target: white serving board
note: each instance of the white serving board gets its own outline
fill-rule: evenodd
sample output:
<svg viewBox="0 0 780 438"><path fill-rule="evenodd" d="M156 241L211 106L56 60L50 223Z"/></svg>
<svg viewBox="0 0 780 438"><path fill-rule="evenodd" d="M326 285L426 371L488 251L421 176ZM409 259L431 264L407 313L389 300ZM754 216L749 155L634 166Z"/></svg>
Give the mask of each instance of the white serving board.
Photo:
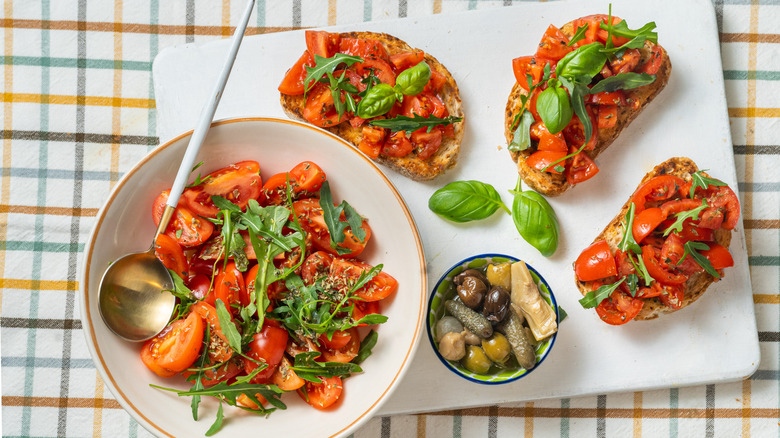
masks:
<svg viewBox="0 0 780 438"><path fill-rule="evenodd" d="M525 260L545 276L569 318L563 322L554 348L544 364L524 379L507 385L489 386L469 383L447 370L434 355L426 334L405 379L380 412L384 414L419 412L509 402L730 381L745 378L757 370L760 355L743 227L739 225L730 246L736 265L693 306L656 320L613 327L600 321L594 311L580 308L571 263L615 215L646 172L659 162L674 156L688 156L736 190L737 185L714 10L709 0L623 1L613 4L613 12L636 28L651 20L658 24L659 42L668 50L674 67L667 87L597 162L602 172L593 179L550 201L558 216L562 232L559 248L553 258L545 258L520 238L509 216L499 211L492 217L476 223L456 224L441 219L426 208L429 196L450 181L475 179L494 185L511 206L508 190L515 186L516 170L505 148L503 121L506 98L514 82L510 59L532 54L549 23L559 26L580 16L608 12L608 0L524 4L487 10L332 27L332 31L365 30L390 33L433 55L452 72L460 88L466 117L466 132L458 166L433 182L413 182L391 171L386 172L409 206L421 234L427 262L428 282L431 287L450 266L470 255L488 252L507 253ZM185 45L166 49L156 58L153 68L159 132L162 143L192 128L229 48L226 40L200 45ZM278 103L277 85L305 48L303 30L246 37L217 112L217 118L263 115L285 117Z"/></svg>

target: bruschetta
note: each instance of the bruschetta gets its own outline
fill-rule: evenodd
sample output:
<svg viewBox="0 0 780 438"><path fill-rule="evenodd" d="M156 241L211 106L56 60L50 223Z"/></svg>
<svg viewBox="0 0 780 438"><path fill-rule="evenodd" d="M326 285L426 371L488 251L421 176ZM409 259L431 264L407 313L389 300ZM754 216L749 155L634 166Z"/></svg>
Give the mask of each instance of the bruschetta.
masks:
<svg viewBox="0 0 780 438"><path fill-rule="evenodd" d="M605 15L592 15L569 22L560 28L550 25L544 35L535 54L513 59L513 68L516 80L508 99L505 112L505 134L510 153L524 182L536 191L549 196L559 195L574 185L592 178L599 171L594 159L610 145L667 84L671 70L671 62L667 53L657 42L654 22L635 30L630 29L622 19Z"/></svg>
<svg viewBox="0 0 780 438"><path fill-rule="evenodd" d="M725 268L733 266L734 262L728 249L732 231L739 224L740 204L736 193L724 183L699 170L690 158L676 157L661 163L646 175L618 214L573 263L577 287L584 296L579 303L586 308L595 308L600 318L608 324L619 325L632 320L648 320L686 307L702 296L710 284L723 278Z"/></svg>
<svg viewBox="0 0 780 438"><path fill-rule="evenodd" d="M324 31L306 31L306 49L300 59L286 74L279 87L281 104L288 117L305 121L330 131L359 148L364 154L414 180L431 180L456 164L463 135L463 112L458 86L449 71L432 56L389 34L366 32L331 33Z"/></svg>

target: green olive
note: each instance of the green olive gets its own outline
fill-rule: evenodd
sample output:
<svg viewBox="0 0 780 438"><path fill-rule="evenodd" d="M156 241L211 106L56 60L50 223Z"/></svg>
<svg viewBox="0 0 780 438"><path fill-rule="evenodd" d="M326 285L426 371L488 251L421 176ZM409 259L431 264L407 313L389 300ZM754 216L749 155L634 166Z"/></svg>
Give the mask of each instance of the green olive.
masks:
<svg viewBox="0 0 780 438"><path fill-rule="evenodd" d="M470 371L476 374L486 374L489 370L492 364L492 363L483 350L477 346L467 346L466 355L462 362L463 366Z"/></svg>
<svg viewBox="0 0 780 438"><path fill-rule="evenodd" d="M493 286L500 286L507 290L511 290L511 263L507 262L508 263L494 264L488 265L486 275L489 283Z"/></svg>
<svg viewBox="0 0 780 438"><path fill-rule="evenodd" d="M488 339L482 340L481 344L486 356L492 361L501 364L505 363L510 356L511 351L511 347L506 337L500 333L496 332Z"/></svg>

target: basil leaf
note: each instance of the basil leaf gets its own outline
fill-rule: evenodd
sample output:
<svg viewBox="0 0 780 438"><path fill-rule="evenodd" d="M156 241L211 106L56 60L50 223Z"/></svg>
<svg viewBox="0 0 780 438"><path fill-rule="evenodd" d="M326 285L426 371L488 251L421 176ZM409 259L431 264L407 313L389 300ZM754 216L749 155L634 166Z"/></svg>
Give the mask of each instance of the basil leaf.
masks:
<svg viewBox="0 0 780 438"><path fill-rule="evenodd" d="M510 192L514 194L511 216L516 227L523 239L536 248L544 257L550 257L557 250L559 235L559 226L556 214L546 199L538 193L532 190L522 191L519 177L515 190Z"/></svg>
<svg viewBox="0 0 780 438"><path fill-rule="evenodd" d="M461 223L488 218L500 207L509 213L509 209L503 204L497 191L491 185L473 180L468 181L455 181L437 190L429 199L428 206L431 211L451 221Z"/></svg>
<svg viewBox="0 0 780 438"><path fill-rule="evenodd" d="M368 119L382 115L390 111L397 100L400 101L399 95L400 93L388 84L381 83L374 86L358 104L356 114L359 118Z"/></svg>
<svg viewBox="0 0 780 438"><path fill-rule="evenodd" d="M513 139L508 148L511 151L521 151L531 147L530 129L535 120L531 112L527 110L523 110L519 117L519 123L514 133Z"/></svg>
<svg viewBox="0 0 780 438"><path fill-rule="evenodd" d="M652 83L656 80L656 75L651 75L644 73L638 73L629 72L625 73L620 73L611 77L603 79L594 85L590 90L591 95L601 92L612 92L618 90L626 90L641 87Z"/></svg>
<svg viewBox="0 0 780 438"><path fill-rule="evenodd" d="M390 119L380 119L368 121L370 125L388 129L392 132L403 131L412 132L424 127L428 127L428 132L430 132L434 126L444 126L462 121L461 117L448 116L444 118L439 118L432 115L426 118L415 114L413 118L400 115Z"/></svg>
<svg viewBox="0 0 780 438"><path fill-rule="evenodd" d="M705 176L701 173L704 171L697 171L692 174L692 185L690 189L689 196L692 200L694 197L695 189L700 187L706 190L710 186L727 186L727 184L719 180Z"/></svg>
<svg viewBox="0 0 780 438"><path fill-rule="evenodd" d="M627 278L623 277L620 281L609 285L603 285L597 289L589 292L581 299L579 301L582 307L587 309L597 307L603 300L608 298L619 286Z"/></svg>
<svg viewBox="0 0 780 438"><path fill-rule="evenodd" d="M652 32L656 27L655 22L649 22L640 28L635 30L629 29L625 20L611 25L611 29L612 35L620 37L633 39L638 38L643 41L645 40L650 41L655 44L657 44L658 37L657 32ZM600 28L604 30L609 30L610 26L601 21Z"/></svg>
<svg viewBox="0 0 780 438"><path fill-rule="evenodd" d="M345 64L348 66L364 61L361 57L357 56L346 55L341 53L337 53L332 58L324 58L318 55L314 55L315 64L314 67L305 66L307 74L304 80L305 91L309 91L317 81L328 73L332 74L340 64Z"/></svg>
<svg viewBox="0 0 780 438"><path fill-rule="evenodd" d="M537 110L544 124L549 132L553 134L560 132L568 125L572 118L572 108L567 91L558 85L556 80L554 85L550 86L539 94L537 101Z"/></svg>
<svg viewBox="0 0 780 438"><path fill-rule="evenodd" d="M397 76L395 88L404 95L416 95L421 93L431 77L431 72L430 68L426 62L422 61L416 65L405 70Z"/></svg>
<svg viewBox="0 0 780 438"><path fill-rule="evenodd" d="M589 25L584 25L579 27L578 27L576 31L567 45L568 46L570 47L577 42L585 38L585 33L588 29Z"/></svg>
<svg viewBox="0 0 780 438"><path fill-rule="evenodd" d="M702 242L693 241L689 241L684 244L684 252L683 256L677 264L678 266L689 253L693 260L698 264L709 274L717 279L721 278L720 274L714 268L709 260L701 254L696 251L699 250L709 250L710 248L708 245Z"/></svg>
<svg viewBox="0 0 780 438"><path fill-rule="evenodd" d="M556 67L556 74L558 77L577 78L583 76L592 78L601 71L607 60L607 56L600 50L604 47L599 43L592 43L580 47L564 56L558 63Z"/></svg>

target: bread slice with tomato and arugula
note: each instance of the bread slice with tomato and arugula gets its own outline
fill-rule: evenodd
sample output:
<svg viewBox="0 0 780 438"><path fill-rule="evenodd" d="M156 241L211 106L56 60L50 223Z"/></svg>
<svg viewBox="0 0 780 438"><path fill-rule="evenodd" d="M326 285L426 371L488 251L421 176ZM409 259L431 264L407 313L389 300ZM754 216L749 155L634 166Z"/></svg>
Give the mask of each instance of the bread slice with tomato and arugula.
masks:
<svg viewBox="0 0 780 438"><path fill-rule="evenodd" d="M511 155L524 182L536 191L549 196L559 195L574 185L590 179L600 171L593 160L610 145L667 84L671 70L671 62L665 50L659 44L654 22L635 30L630 29L622 19L605 15L592 15L569 22L559 29L552 24L548 27L534 55L515 58L512 63L516 81L509 96L505 113L505 135Z"/></svg>
<svg viewBox="0 0 780 438"><path fill-rule="evenodd" d="M728 249L731 240L732 230L739 224L740 206L736 193L724 183L699 170L690 158L676 157L661 163L646 175L618 214L576 260L574 266L577 287L584 296L579 303L586 308L595 308L600 318L609 324L618 325L633 320L648 320L686 307L702 296L710 285L723 277L725 268L733 266L733 259Z"/></svg>
<svg viewBox="0 0 780 438"><path fill-rule="evenodd" d="M388 34L368 32L329 33L325 31L306 31L306 49L298 61L286 74L279 87L281 105L289 117L311 123L334 133L359 148L364 154L414 180L431 180L456 164L463 135L463 112L458 86L449 71L432 56Z"/></svg>

